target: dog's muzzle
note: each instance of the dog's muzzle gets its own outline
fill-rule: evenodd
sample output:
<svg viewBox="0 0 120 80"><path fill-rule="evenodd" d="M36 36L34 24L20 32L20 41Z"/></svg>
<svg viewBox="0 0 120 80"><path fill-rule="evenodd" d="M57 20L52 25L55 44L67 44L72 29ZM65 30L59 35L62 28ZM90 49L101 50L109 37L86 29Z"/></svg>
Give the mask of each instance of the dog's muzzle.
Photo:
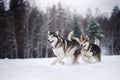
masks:
<svg viewBox="0 0 120 80"><path fill-rule="evenodd" d="M54 42L54 40L50 41L49 39L48 41L50 44Z"/></svg>
<svg viewBox="0 0 120 80"><path fill-rule="evenodd" d="M83 46L83 44L81 44L81 48L84 48L86 45Z"/></svg>

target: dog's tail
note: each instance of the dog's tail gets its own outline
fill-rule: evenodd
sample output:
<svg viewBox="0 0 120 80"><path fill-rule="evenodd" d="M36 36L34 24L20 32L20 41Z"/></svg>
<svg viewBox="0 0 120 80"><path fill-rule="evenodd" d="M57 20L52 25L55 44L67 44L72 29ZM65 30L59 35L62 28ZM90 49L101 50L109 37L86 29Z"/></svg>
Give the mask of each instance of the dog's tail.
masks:
<svg viewBox="0 0 120 80"><path fill-rule="evenodd" d="M80 43L80 42L79 38L73 36L73 31L71 31L68 35L68 40L72 41L76 41L76 42Z"/></svg>
<svg viewBox="0 0 120 80"><path fill-rule="evenodd" d="M68 40L72 41L73 33L73 31L71 31L68 35Z"/></svg>
<svg viewBox="0 0 120 80"><path fill-rule="evenodd" d="M100 43L100 40L96 38L95 39L94 44L98 45L99 47Z"/></svg>

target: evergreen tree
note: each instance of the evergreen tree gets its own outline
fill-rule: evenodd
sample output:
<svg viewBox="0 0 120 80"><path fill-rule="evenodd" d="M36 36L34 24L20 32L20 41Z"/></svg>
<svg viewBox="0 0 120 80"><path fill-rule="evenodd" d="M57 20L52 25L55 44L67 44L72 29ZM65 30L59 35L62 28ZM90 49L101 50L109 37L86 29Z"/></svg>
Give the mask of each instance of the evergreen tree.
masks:
<svg viewBox="0 0 120 80"><path fill-rule="evenodd" d="M4 5L4 1L2 0L0 0L0 18L4 13L4 8L5 10Z"/></svg>
<svg viewBox="0 0 120 80"><path fill-rule="evenodd" d="M5 25L4 14L4 1L2 0L0 0L0 58L2 58L3 54L2 55L3 50L2 45L3 47L3 43L6 37L6 34L2 34L5 33L5 27L4 23Z"/></svg>
<svg viewBox="0 0 120 80"><path fill-rule="evenodd" d="M99 39L100 41L103 36L101 33L101 31L100 26L98 22L94 20L91 20L89 24L88 22L87 31L87 33L89 37L91 42L94 42L95 38Z"/></svg>
<svg viewBox="0 0 120 80"><path fill-rule="evenodd" d="M120 43L119 45L120 41L120 10L118 6L115 6L112 12L111 18L112 28L112 32L113 36L112 34L113 40L113 46L114 54L118 55L119 53L120 55Z"/></svg>
<svg viewBox="0 0 120 80"><path fill-rule="evenodd" d="M73 22L73 26L74 30L73 28L74 32L74 36L79 37L80 37L81 33L80 27L79 20L76 15L74 15Z"/></svg>

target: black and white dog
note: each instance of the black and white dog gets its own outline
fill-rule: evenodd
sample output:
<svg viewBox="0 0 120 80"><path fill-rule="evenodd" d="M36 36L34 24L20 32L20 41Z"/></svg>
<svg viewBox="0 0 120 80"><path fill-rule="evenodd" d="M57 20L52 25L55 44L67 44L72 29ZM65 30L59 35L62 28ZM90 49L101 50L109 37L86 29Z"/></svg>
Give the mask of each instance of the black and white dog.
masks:
<svg viewBox="0 0 120 80"><path fill-rule="evenodd" d="M80 54L81 54L81 51L80 46L78 42L74 40L70 41L71 40L66 40L60 37L58 33L58 31L54 32L52 32L48 31L48 40L51 45L53 48L52 49L54 53L57 57L53 63L51 64L54 65L57 63L63 64L65 63L61 60L65 57L71 57L72 61L72 64L77 63L78 63L78 59Z"/></svg>
<svg viewBox="0 0 120 80"><path fill-rule="evenodd" d="M77 41L77 43L78 41L81 46L81 57L84 62L91 62L93 56L95 58L97 62L100 62L101 60L101 50L99 46L100 43L99 39L95 39L94 43L90 43L89 38L86 34L86 36L82 36L79 38L77 38L73 36L73 32L72 31L68 37L68 39L72 41L73 40Z"/></svg>
<svg viewBox="0 0 120 80"><path fill-rule="evenodd" d="M81 44L82 50L81 48L82 59L86 62L90 62L93 56L95 58L97 62L100 62L101 60L101 50L99 46L99 40L97 39L96 38L94 43L90 43L89 41L89 38L86 34L86 36L81 36L80 42L81 40ZM86 57L89 59L84 58Z"/></svg>

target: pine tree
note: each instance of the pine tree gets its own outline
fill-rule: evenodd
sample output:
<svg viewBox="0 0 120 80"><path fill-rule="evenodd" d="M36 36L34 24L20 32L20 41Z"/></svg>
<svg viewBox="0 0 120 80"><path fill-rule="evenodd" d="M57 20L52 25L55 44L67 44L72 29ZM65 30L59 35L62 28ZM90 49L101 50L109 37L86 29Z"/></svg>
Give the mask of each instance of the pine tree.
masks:
<svg viewBox="0 0 120 80"><path fill-rule="evenodd" d="M120 43L119 45L120 41L120 10L118 6L115 6L112 12L111 18L112 28L112 32L113 36L112 34L113 40L113 50L115 55L116 55L120 54Z"/></svg>
<svg viewBox="0 0 120 80"><path fill-rule="evenodd" d="M94 20L91 20L89 24L88 22L87 31L87 33L89 37L91 42L94 42L95 38L99 39L100 41L103 36L101 33L101 31L100 26L98 22Z"/></svg>
<svg viewBox="0 0 120 80"><path fill-rule="evenodd" d="M75 14L74 17L73 22L73 26L74 30L73 28L74 32L74 36L79 37L80 37L81 33L80 27L79 20Z"/></svg>
<svg viewBox="0 0 120 80"><path fill-rule="evenodd" d="M0 18L4 13L4 9L5 9L4 5L4 1L2 0L0 0Z"/></svg>

